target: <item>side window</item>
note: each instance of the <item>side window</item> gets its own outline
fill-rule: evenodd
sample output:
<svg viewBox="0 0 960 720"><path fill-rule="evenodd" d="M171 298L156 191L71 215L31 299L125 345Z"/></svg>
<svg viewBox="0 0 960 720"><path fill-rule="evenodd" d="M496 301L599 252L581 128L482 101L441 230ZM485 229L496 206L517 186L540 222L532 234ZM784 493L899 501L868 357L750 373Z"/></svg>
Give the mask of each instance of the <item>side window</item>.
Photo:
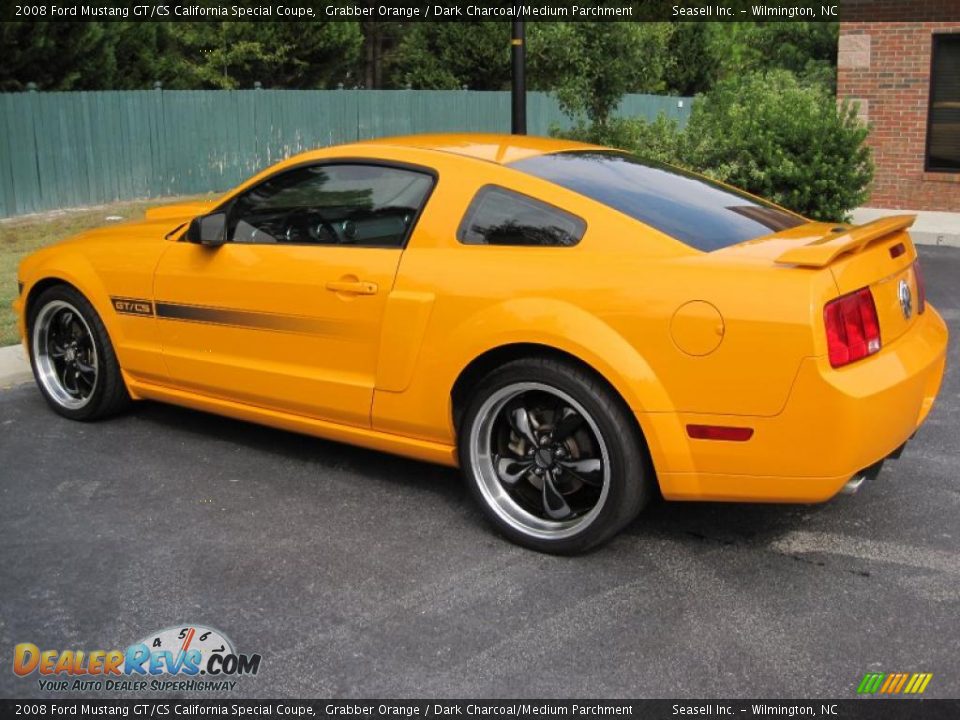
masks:
<svg viewBox="0 0 960 720"><path fill-rule="evenodd" d="M427 173L392 167L358 164L328 164L301 167L273 176L237 198L228 210L227 239L236 243L270 243L402 247L433 185L433 178Z"/></svg>
<svg viewBox="0 0 960 720"><path fill-rule="evenodd" d="M586 223L580 218L541 201L497 186L485 186L479 190L469 207L461 223L457 233L458 240L465 244L511 245L516 246L570 246L578 244L586 229Z"/></svg>

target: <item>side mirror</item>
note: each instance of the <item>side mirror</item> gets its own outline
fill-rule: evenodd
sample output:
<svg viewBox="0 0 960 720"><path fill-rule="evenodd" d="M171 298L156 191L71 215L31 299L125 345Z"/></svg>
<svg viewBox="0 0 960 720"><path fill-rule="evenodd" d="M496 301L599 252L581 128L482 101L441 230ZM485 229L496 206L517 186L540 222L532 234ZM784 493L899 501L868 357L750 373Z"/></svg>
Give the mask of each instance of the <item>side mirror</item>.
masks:
<svg viewBox="0 0 960 720"><path fill-rule="evenodd" d="M217 247L226 243L226 213L216 213L195 218L191 222L185 238L190 242L213 247Z"/></svg>

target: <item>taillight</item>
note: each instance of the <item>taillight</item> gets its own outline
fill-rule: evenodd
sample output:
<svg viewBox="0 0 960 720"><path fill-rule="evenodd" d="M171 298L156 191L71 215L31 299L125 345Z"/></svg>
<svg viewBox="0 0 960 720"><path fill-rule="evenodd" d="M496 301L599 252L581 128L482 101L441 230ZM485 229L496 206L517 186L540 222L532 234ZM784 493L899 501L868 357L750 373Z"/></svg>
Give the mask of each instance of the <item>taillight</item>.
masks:
<svg viewBox="0 0 960 720"><path fill-rule="evenodd" d="M878 352L881 347L880 328L874 300L869 288L864 288L831 301L824 307L824 315L830 364L835 368L843 366Z"/></svg>
<svg viewBox="0 0 960 720"><path fill-rule="evenodd" d="M926 296L925 287L925 283L919 259L918 259L913 263L913 267L918 296L917 301L917 313L922 314L925 309Z"/></svg>

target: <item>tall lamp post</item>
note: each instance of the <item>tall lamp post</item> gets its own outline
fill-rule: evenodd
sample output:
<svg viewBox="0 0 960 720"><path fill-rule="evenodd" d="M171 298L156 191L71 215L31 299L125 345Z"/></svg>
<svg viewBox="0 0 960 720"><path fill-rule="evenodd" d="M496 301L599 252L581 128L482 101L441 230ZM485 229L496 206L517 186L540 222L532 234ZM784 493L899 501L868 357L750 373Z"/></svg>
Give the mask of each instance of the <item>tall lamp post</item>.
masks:
<svg viewBox="0 0 960 720"><path fill-rule="evenodd" d="M525 57L525 23L521 20L513 20L512 25L511 52L512 68L512 117L511 130L513 134L523 135L527 134L526 119Z"/></svg>

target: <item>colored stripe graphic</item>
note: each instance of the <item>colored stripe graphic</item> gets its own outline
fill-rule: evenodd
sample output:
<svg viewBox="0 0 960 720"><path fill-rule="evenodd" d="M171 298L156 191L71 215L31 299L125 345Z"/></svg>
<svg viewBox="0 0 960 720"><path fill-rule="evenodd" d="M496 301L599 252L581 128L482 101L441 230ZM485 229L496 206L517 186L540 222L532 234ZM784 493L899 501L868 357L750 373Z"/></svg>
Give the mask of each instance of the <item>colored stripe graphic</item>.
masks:
<svg viewBox="0 0 960 720"><path fill-rule="evenodd" d="M920 694L924 692L932 677L932 673L866 673L857 687L857 694Z"/></svg>
<svg viewBox="0 0 960 720"><path fill-rule="evenodd" d="M882 686L880 690L880 694L888 693L893 685L895 680L899 678L898 674L892 673L887 675L885 681Z"/></svg>
<svg viewBox="0 0 960 720"><path fill-rule="evenodd" d="M891 693L900 693L910 674L905 673L901 673L898 680L893 688L891 689Z"/></svg>
<svg viewBox="0 0 960 720"><path fill-rule="evenodd" d="M864 676L857 690L857 694L871 694L877 692L884 678L884 673L867 673Z"/></svg>
<svg viewBox="0 0 960 720"><path fill-rule="evenodd" d="M908 678L908 674L904 673L894 673L889 676L888 683L882 691L888 694L898 694L903 684Z"/></svg>
<svg viewBox="0 0 960 720"><path fill-rule="evenodd" d="M913 693L915 688L918 688L920 684L919 679L921 674L914 673L911 677L904 690L904 694L909 694Z"/></svg>
<svg viewBox="0 0 960 720"><path fill-rule="evenodd" d="M932 678L932 674L928 673L917 673L905 692L912 694L918 694L923 693Z"/></svg>

